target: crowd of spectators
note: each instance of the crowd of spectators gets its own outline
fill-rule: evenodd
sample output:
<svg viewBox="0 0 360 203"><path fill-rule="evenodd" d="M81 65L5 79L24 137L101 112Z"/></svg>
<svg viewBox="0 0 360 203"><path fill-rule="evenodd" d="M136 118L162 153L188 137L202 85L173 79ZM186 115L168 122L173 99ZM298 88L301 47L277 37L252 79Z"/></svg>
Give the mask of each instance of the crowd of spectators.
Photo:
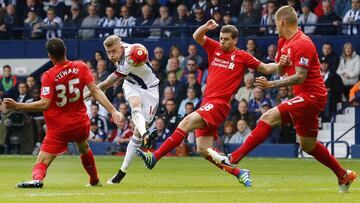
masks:
<svg viewBox="0 0 360 203"><path fill-rule="evenodd" d="M310 26L305 28L305 33L336 34L337 26L349 19L360 19L360 0L342 1L270 1L221 1L217 0L179 1L175 0L163 1L150 0L139 3L133 0L119 1L78 1L72 0L69 6L58 0L43 1L27 0L24 11L15 13L15 5L0 2L0 7L6 8L5 18L0 18L0 24L13 15L12 25L0 26L0 37L8 38L6 34L13 26L22 25L18 19L23 19L20 14L29 17L23 22L34 29L28 32L30 38L50 38L56 36L87 39L98 37L102 38L114 33L122 37L170 37L174 35L180 36L184 33L171 29L135 27L139 25L197 25L204 23L206 19L213 18L220 24L250 25L257 24L262 26L242 29L243 34L268 35L276 34L276 30L269 26L274 26L274 13L279 6L287 3L293 5L299 13L299 24L322 22L331 19L332 26ZM167 51L160 44L151 51L154 57L149 59L155 74L160 80L160 99L155 121L150 128L156 129L159 137L153 148L162 143L174 130L181 119L198 108L201 102L208 74L206 57L198 54L197 46L191 43L185 51L174 45ZM254 86L254 78L262 75L250 68L244 77L244 81L232 98L231 103L231 112L227 120L218 132L220 137L218 144L241 144L255 126L261 115L274 106L287 101L293 97L292 88L286 87L265 91ZM360 71L360 58L351 43L345 43L340 57L333 51L331 43L325 42L319 50L319 59L321 63L321 70L329 95L327 107L320 117L328 122L341 103L347 101L350 88L359 81ZM129 107L125 100L121 82L116 82L113 87L107 90L106 94L109 99L127 118L121 126L114 125L107 111L93 99L87 100L86 104L91 122L91 132L89 138L92 142L112 142L116 144L115 151L124 151L134 129ZM39 99L39 79L29 75L24 81L11 74L11 66L3 65L3 74L0 79L0 96L13 87L19 90L11 96L18 102L31 102ZM115 68L101 51L96 51L91 60L83 60L90 68L98 83L105 80ZM257 47L255 38L247 37L245 51L266 63L274 62L277 48L273 43L267 47ZM267 143L295 143L295 131L293 125L289 125L274 128ZM37 153L46 130L42 113L29 113L28 116L33 120L35 147L34 153ZM93 27L98 25L109 29L96 30L92 29L69 30L56 29L62 26L79 27ZM354 20L352 25L342 28L343 34L356 34L358 20ZM195 143L193 131L185 142L191 146ZM270 80L280 79L278 75L265 76ZM54 29L43 30L44 25ZM115 26L127 26L127 28L112 28ZM216 37L217 33L207 33ZM332 12L335 3L337 7Z"/></svg>
<svg viewBox="0 0 360 203"><path fill-rule="evenodd" d="M352 35L359 35L360 17L360 0L282 0L278 1L270 0L150 0L33 0L20 1L0 0L0 39L39 39L55 37L88 39L103 38L111 34L123 37L152 38L189 37L196 27L212 18L220 25L232 24L240 27L241 35L273 35L277 34L275 27L275 11L283 5L292 5L298 13L298 23L306 34L331 35L339 34ZM220 28L208 33L211 36L218 36ZM317 22L320 26L314 26Z"/></svg>
<svg viewBox="0 0 360 203"><path fill-rule="evenodd" d="M150 59L155 74L160 80L160 99L155 121L152 125L158 132L159 137L154 147L162 143L175 129L181 119L198 108L203 96L203 91L206 86L207 70L207 61L205 57L198 55L197 47L190 43L185 54L176 46L171 47L168 56L160 45L152 50L154 57ZM287 101L293 97L291 86L266 91L254 86L254 78L260 75L255 70L248 69L242 84L232 98L231 103L232 109L225 124L219 130L220 144L241 144L255 127L260 116L272 107ZM332 43L323 43L319 56L321 70L328 92L328 104L321 116L323 121L329 121L333 113L338 110L340 105L348 100L349 89L359 81L360 71L360 57L349 42L344 44L341 56L337 56L332 49ZM116 108L126 116L126 121L119 127L113 124L107 111L92 98L85 102L88 109L88 114L91 120L91 131L89 139L94 142L112 142L116 144L115 151L125 150L134 129L134 125L131 120L129 107L125 100L121 82L116 82L113 87L107 90L106 95ZM11 66L3 65L3 74L0 79L0 95L17 85L18 91L12 97L19 102L30 102L39 99L39 81L32 76L28 76L24 81L11 74ZM114 68L101 51L96 51L92 60L83 60L90 68L98 83L104 80ZM272 143L295 143L295 131L292 125L288 125L274 128L267 142ZM264 55L256 48L256 41L249 38L246 51L260 60L268 62L274 62L274 57L277 50L276 45L272 44L268 46L267 51ZM42 115L30 113L29 115L33 120L36 146L39 146L44 135L44 121ZM190 133L189 138L185 141L190 145L194 144L194 133ZM267 77L271 80L280 78L275 74Z"/></svg>

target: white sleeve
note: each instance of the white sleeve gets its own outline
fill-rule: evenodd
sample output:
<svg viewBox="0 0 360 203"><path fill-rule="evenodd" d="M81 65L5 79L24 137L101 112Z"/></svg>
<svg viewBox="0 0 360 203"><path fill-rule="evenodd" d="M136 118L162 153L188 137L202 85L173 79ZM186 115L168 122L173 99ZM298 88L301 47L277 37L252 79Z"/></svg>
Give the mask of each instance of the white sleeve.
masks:
<svg viewBox="0 0 360 203"><path fill-rule="evenodd" d="M345 16L343 18L343 23L348 23L348 17L350 16L351 8L350 10L346 12Z"/></svg>
<svg viewBox="0 0 360 203"><path fill-rule="evenodd" d="M121 73L120 74L125 76L129 74L132 70L132 66L130 66L125 60L124 63L119 65L118 66L117 70L116 71L117 73Z"/></svg>

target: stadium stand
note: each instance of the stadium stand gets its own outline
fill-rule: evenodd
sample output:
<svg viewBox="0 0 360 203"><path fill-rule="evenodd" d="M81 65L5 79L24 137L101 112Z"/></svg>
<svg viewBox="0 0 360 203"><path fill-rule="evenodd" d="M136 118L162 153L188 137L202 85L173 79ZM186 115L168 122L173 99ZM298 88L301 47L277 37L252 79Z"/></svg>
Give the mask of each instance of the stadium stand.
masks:
<svg viewBox="0 0 360 203"><path fill-rule="evenodd" d="M168 71L166 67L169 57L173 55L171 47L177 46L180 51L177 56L180 68L176 72L181 76L186 66L187 59L192 57L190 49L194 49L194 42L191 36L193 30L209 18L214 18L220 25L235 24L241 31L238 47L247 51L259 59L269 60L274 57L267 56L269 46L274 48L277 43L276 31L274 27L274 12L279 6L287 4L287 1L254 1L248 0L238 1L189 1L133 1L116 3L107 0L101 1L41 1L31 0L29 1L18 1L15 5L4 3L0 3L0 52L1 68L6 65L6 59L16 59L47 58L44 46L46 39L55 36L64 38L68 49L68 58L83 60L93 69L94 76L99 80L97 60L94 54L104 55L102 44L103 38L111 34L118 34L126 43L140 43L146 46L149 51L149 58L152 64L158 62L151 60L156 59L160 64L156 74L161 82L161 103L165 104L167 99L172 97L177 99L176 104L178 108L185 94L169 96L163 93L167 83ZM330 42L334 53L335 61L339 61L343 54L344 44L349 43L353 46L349 59L360 60L356 53L360 53L359 28L360 30L360 4L347 4L334 6L334 1L314 1L302 0L293 2L300 18L299 28L309 33L318 50L319 56L327 57L323 52L323 45ZM351 148L352 157L360 158L360 131L358 126L360 111L357 107L345 109L337 118L335 125L335 139L354 125L356 126L344 139ZM282 138L275 143L267 143L262 145L250 155L256 156L297 157L298 148L294 138ZM201 47L195 45L197 49L196 60L197 71L196 80L191 86L198 90L199 95L205 83L207 75L206 55ZM105 143L91 143L94 153L105 154L113 144L109 142L112 131L117 128L112 124L111 119L107 117L109 124L109 132ZM319 137L322 142L331 142L331 122L323 115L322 129L319 133ZM120 84L107 92L113 103L117 107L124 102L124 96ZM31 73L39 84L41 74L52 66L50 62L38 68L35 72ZM278 90L265 92L271 106L276 105ZM340 144L336 144L335 156L346 157L346 145ZM3 91L2 97L10 97L15 98L19 95L16 86L7 91ZM346 89L335 109L339 109L347 103ZM241 143L224 145L225 149L229 152ZM187 78L183 77L180 81L185 90L189 87ZM232 113L236 113L238 102L235 98L232 102ZM113 71L113 67L110 62L105 59L106 71ZM360 74L360 64L355 62L352 68ZM0 130L0 145L9 146L1 141L6 137ZM208 34L217 40L219 30ZM159 59L153 55L160 51L165 55ZM36 134L32 146L37 147L36 142L41 142ZM18 75L18 81L25 81L26 75ZM332 72L336 73L337 66L333 67L334 63L330 62ZM164 113L159 111L157 117L167 117ZM285 133L294 137L291 133L292 126ZM129 111L128 107L122 110L128 115ZM130 129L133 125L130 118L128 125ZM12 153L9 149L5 147L5 153ZM231 116L228 121L237 123ZM222 127L218 134L225 134ZM271 79L275 79L279 76L273 75ZM257 72L248 72L256 76ZM289 90L289 99L292 91ZM185 114L182 108L181 115ZM220 136L222 141L225 136ZM19 67L11 67L15 70ZM360 79L355 75L356 80Z"/></svg>

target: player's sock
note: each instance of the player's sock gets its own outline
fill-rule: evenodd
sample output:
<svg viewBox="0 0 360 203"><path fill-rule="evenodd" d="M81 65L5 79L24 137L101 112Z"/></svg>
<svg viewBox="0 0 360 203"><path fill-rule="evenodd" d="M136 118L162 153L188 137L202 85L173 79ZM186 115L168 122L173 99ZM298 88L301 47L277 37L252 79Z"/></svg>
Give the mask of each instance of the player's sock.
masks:
<svg viewBox="0 0 360 203"><path fill-rule="evenodd" d="M91 185L96 184L99 180L97 173L97 171L93 154L92 150L89 150L87 153L83 154L80 155L82 163L83 166L86 171L90 177L90 183Z"/></svg>
<svg viewBox="0 0 360 203"><path fill-rule="evenodd" d="M314 149L311 152L307 153L313 156L313 157L321 163L329 168L335 173L338 178L338 179L342 179L347 173L347 172L340 164L329 152L327 148L319 142L317 142Z"/></svg>
<svg viewBox="0 0 360 203"><path fill-rule="evenodd" d="M216 163L212 158L210 155L206 157L205 158L205 159L212 163L222 170L226 171L226 172L231 174L235 176L236 178L240 172L240 169L231 167L225 165L220 163Z"/></svg>
<svg viewBox="0 0 360 203"><path fill-rule="evenodd" d="M137 137L134 135L133 135L128 144L124 160L121 167L121 171L125 173L126 173L128 168L132 162L134 158L136 155L136 149L140 147L142 142L142 139Z"/></svg>
<svg viewBox="0 0 360 203"><path fill-rule="evenodd" d="M179 128L176 128L173 134L165 140L165 142L161 145L159 149L156 150L153 154L156 160L158 161L162 157L179 145L186 136L186 132Z"/></svg>
<svg viewBox="0 0 360 203"><path fill-rule="evenodd" d="M36 163L34 167L32 172L32 176L33 180L38 180L42 181L45 178L47 170L47 165L43 163Z"/></svg>
<svg viewBox="0 0 360 203"><path fill-rule="evenodd" d="M258 146L260 144L266 140L266 139L269 135L271 131L271 126L261 120L260 120L257 125L256 127L241 146L240 148L239 148L231 154L231 158L230 162L234 164L236 164L245 156L252 150Z"/></svg>
<svg viewBox="0 0 360 203"><path fill-rule="evenodd" d="M133 109L132 108L131 116L132 114L132 119L134 123L136 128L139 132L141 136L144 136L147 130L146 129L146 124L144 116L140 107L138 107Z"/></svg>

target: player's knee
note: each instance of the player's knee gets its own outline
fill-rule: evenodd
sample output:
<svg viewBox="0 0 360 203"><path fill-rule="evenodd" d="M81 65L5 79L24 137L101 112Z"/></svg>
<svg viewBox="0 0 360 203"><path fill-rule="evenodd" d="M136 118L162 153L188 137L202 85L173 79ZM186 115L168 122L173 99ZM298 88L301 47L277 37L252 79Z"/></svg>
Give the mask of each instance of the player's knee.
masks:
<svg viewBox="0 0 360 203"><path fill-rule="evenodd" d="M142 113L142 111L140 107L139 107L132 108L132 112L131 110L132 115L135 115L137 113Z"/></svg>
<svg viewBox="0 0 360 203"><path fill-rule="evenodd" d="M271 118L271 114L270 116L269 111L268 111L264 113L263 113L260 118L261 120L266 121L270 119Z"/></svg>
<svg viewBox="0 0 360 203"><path fill-rule="evenodd" d="M206 147L198 146L197 149L197 153L204 157L208 156L207 148Z"/></svg>
<svg viewBox="0 0 360 203"><path fill-rule="evenodd" d="M130 97L128 101L129 101L129 104L131 108L141 107L142 103L141 97L139 96L134 96Z"/></svg>
<svg viewBox="0 0 360 203"><path fill-rule="evenodd" d="M85 143L77 143L77 148L78 146L79 153L83 154L87 153L90 149L88 143L84 142Z"/></svg>
<svg viewBox="0 0 360 203"><path fill-rule="evenodd" d="M179 123L178 127L186 131L186 129L188 129L190 125L191 121L192 122L190 117L188 116L187 116Z"/></svg>
<svg viewBox="0 0 360 203"><path fill-rule="evenodd" d="M267 123L272 126L275 125L276 125L276 121L274 117L270 111L266 111L268 112L263 113L260 118L259 120L260 120Z"/></svg>
<svg viewBox="0 0 360 203"><path fill-rule="evenodd" d="M300 142L300 146L303 151L307 153L309 153L314 149L315 145L316 144L306 143Z"/></svg>

